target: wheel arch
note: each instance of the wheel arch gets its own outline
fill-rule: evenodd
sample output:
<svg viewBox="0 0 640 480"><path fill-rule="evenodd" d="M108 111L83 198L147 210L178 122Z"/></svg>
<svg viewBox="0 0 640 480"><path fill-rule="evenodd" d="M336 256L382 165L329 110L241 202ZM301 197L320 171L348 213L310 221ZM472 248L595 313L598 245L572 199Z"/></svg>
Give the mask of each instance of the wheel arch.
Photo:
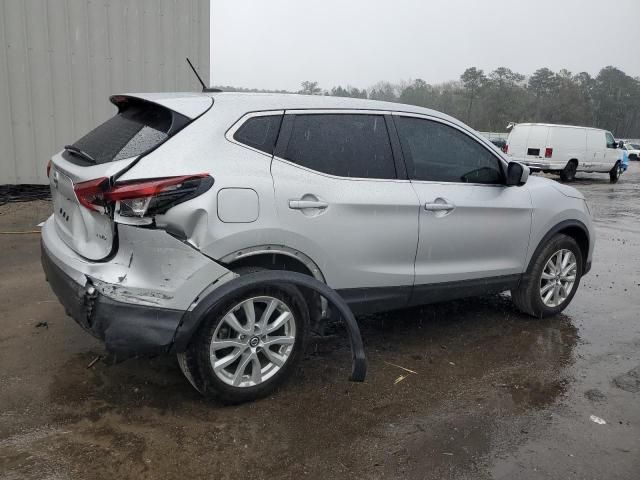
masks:
<svg viewBox="0 0 640 480"><path fill-rule="evenodd" d="M564 234L574 239L579 246L582 256L582 269L583 273L587 271L588 256L590 244L590 239L587 227L580 220L566 220L557 224L546 233L539 242L528 263L526 273L530 273L535 260L552 237L557 234Z"/></svg>
<svg viewBox="0 0 640 480"><path fill-rule="evenodd" d="M241 266L250 266L261 267L272 270L285 270L308 274L312 276L323 283L326 283L324 275L316 263L308 256L302 252L292 248L280 245L273 245L260 245L238 250L230 253L219 259L219 263L221 263L230 269Z"/></svg>
<svg viewBox="0 0 640 480"><path fill-rule="evenodd" d="M307 255L300 251L286 246L269 244L256 246L235 251L225 256L218 261L231 270L240 267L260 267L270 270L281 270L306 274L325 284L327 283L323 273L314 260ZM303 293L308 304L312 322L312 329L320 331L322 320L328 316L328 303L325 298L321 298L314 292L303 288Z"/></svg>

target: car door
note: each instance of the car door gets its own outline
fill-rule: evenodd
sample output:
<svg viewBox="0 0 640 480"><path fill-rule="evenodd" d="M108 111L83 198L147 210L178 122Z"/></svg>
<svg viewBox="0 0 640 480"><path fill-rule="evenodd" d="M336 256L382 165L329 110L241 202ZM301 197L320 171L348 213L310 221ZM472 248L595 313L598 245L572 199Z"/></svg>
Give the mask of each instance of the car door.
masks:
<svg viewBox="0 0 640 480"><path fill-rule="evenodd" d="M620 151L617 147L617 143L612 133L607 131L605 134L606 142L606 146L603 163L601 165L601 171L610 171L619 159L620 161L622 156Z"/></svg>
<svg viewBox="0 0 640 480"><path fill-rule="evenodd" d="M602 169L605 162L607 152L605 135L602 130L588 129L587 132L587 156L586 154L587 161L584 169L588 171L597 171Z"/></svg>
<svg viewBox="0 0 640 480"><path fill-rule="evenodd" d="M382 113L364 111L289 111L285 116L271 169L279 221L284 233L284 243L307 254L318 264L330 286L339 291L359 311L401 307L406 305L414 277L414 261L418 238L418 199L408 180L399 178L385 117Z"/></svg>
<svg viewBox="0 0 640 480"><path fill-rule="evenodd" d="M405 114L393 114L411 183L420 199L419 238L415 270L415 287L413 303L422 303L423 295L430 295L429 301L470 295L490 290L498 291L510 288L525 269L524 263L528 247L532 212L531 199L526 187L505 187L504 182L504 170L496 154L483 144L479 138L457 126L442 120Z"/></svg>

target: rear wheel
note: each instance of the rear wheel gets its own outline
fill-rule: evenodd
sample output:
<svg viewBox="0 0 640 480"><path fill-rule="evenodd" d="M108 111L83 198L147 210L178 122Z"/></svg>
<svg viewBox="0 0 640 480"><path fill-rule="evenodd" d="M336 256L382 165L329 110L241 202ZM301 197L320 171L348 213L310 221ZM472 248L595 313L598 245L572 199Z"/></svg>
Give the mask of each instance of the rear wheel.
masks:
<svg viewBox="0 0 640 480"><path fill-rule="evenodd" d="M609 173L610 179L610 183L617 183L622 173L622 166L620 162L618 161L610 171Z"/></svg>
<svg viewBox="0 0 640 480"><path fill-rule="evenodd" d="M570 160L562 171L560 171L560 177L563 182L570 182L574 181L577 170L577 161L573 160Z"/></svg>
<svg viewBox="0 0 640 480"><path fill-rule="evenodd" d="M305 337L309 321L307 308L303 297L297 288L286 286L261 287L241 295L225 303L209 318L204 319L197 336L185 357L196 363L192 371L199 377L192 383L204 395L232 405L264 397L272 392L290 376L302 354Z"/></svg>
<svg viewBox="0 0 640 480"><path fill-rule="evenodd" d="M560 313L569 305L578 288L582 273L582 252L574 239L564 234L558 234L553 237L542 250L534 262L530 271L529 279L517 289L511 291L512 300L518 309L527 314L540 318Z"/></svg>

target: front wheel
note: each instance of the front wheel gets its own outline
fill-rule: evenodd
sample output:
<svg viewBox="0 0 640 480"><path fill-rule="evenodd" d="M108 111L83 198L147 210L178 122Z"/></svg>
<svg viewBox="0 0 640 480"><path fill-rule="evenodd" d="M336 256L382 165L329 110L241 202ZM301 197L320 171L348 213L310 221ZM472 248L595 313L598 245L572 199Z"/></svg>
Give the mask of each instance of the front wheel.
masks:
<svg viewBox="0 0 640 480"><path fill-rule="evenodd" d="M583 262L581 250L574 239L564 234L558 234L553 237L541 251L532 266L528 280L511 292L512 300L519 310L532 316L540 318L557 314L561 312L568 306L576 292L582 275L582 268Z"/></svg>
<svg viewBox="0 0 640 480"><path fill-rule="evenodd" d="M617 183L622 173L622 165L620 162L616 162L616 163L609 173L610 179L610 183Z"/></svg>
<svg viewBox="0 0 640 480"><path fill-rule="evenodd" d="M206 396L232 405L261 398L271 393L290 376L302 354L309 318L309 314L304 298L297 288L285 286L259 288L235 298L219 308L217 314L205 319L196 340L189 349L189 357L193 358L199 378L194 382L197 389Z"/></svg>

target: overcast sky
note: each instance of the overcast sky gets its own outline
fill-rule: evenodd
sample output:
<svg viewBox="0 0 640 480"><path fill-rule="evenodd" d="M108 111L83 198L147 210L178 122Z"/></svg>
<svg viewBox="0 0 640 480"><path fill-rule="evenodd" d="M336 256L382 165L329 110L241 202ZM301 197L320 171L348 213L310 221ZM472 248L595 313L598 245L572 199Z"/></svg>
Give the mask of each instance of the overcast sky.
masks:
<svg viewBox="0 0 640 480"><path fill-rule="evenodd" d="M381 80L396 81L421 78L431 84L457 79L466 67L475 66L488 72L502 65L527 75L541 67L596 74L602 66L613 65L633 76L640 76L640 0L394 0L212 0L212 6L212 84L260 88L298 90L303 80L318 81L325 90L339 84L365 88Z"/></svg>

